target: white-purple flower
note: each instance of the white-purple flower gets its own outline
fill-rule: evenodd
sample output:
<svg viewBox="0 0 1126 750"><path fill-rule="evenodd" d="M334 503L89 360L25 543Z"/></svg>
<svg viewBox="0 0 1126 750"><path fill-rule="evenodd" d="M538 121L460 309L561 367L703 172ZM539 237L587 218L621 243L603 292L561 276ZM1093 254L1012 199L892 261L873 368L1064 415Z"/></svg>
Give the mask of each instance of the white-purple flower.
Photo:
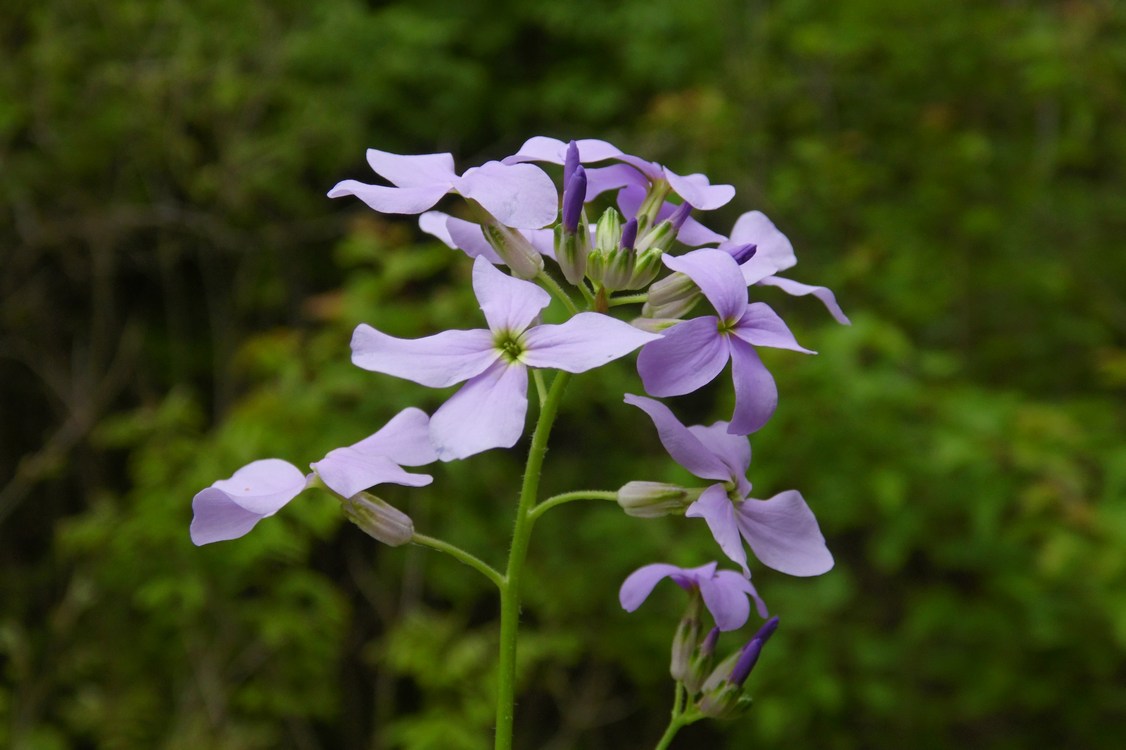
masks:
<svg viewBox="0 0 1126 750"><path fill-rule="evenodd" d="M295 466L281 459L272 458L255 461L237 470L230 478L217 481L194 496L192 505L194 514L189 533L194 544L199 545L238 538L246 534L263 518L273 515L308 486L308 477Z"/></svg>
<svg viewBox="0 0 1126 750"><path fill-rule="evenodd" d="M611 317L596 313L579 313L561 325L532 325L539 314L551 302L548 294L533 283L510 277L492 266L484 257L477 257L473 269L473 287L489 329L453 330L414 340L393 338L365 324L358 326L352 338L353 363L367 370L401 377L433 388L466 382L430 419L429 436L441 460L464 458L487 449L513 446L522 435L527 407L528 367L557 369L573 373L584 372L625 355L660 337L644 332Z"/></svg>
<svg viewBox="0 0 1126 750"><path fill-rule="evenodd" d="M619 596L621 605L627 612L633 612L643 603L660 580L668 578L687 591L699 590L705 605L712 615L719 630L730 631L742 627L747 621L750 611L749 597L754 600L757 612L764 619L768 617L767 608L749 579L734 571L722 570L717 572L717 564L713 562L696 568L682 568L669 564L657 563L644 566L628 576L621 586Z"/></svg>
<svg viewBox="0 0 1126 750"><path fill-rule="evenodd" d="M467 170L461 177L455 173L453 156L448 153L417 155L398 155L369 148L366 159L375 172L390 182L391 186L371 185L353 180L344 180L332 188L327 195L331 198L354 194L372 208L383 213L418 214L431 209L446 193L455 192L480 204L502 224L516 228L539 228L554 222L558 212L558 192L550 178L541 169L529 164L508 164L492 162Z"/></svg>
<svg viewBox="0 0 1126 750"><path fill-rule="evenodd" d="M638 369L646 391L651 395L661 397L683 395L693 392L715 379L730 360L736 397L734 413L729 428L732 433L745 435L760 429L776 410L778 395L774 380L755 350L756 345L814 353L798 344L782 319L765 302L748 303L746 286L737 263L728 253L715 249L702 249L677 257L663 256L664 265L687 276L700 288L719 316L703 316L676 324L667 329L661 339L645 346L638 357Z"/></svg>
<svg viewBox="0 0 1126 750"><path fill-rule="evenodd" d="M749 442L745 437L730 434L725 423L718 422L710 426L684 426L667 407L655 400L628 394L624 401L645 411L653 421L663 445L675 461L695 476L715 480L685 512L686 517L704 517L712 534L725 554L749 574L743 540L748 544L758 559L770 568L795 576L815 576L826 572L833 567L833 559L813 514L799 492L791 490L780 493L767 500L748 498L751 486L745 476L752 458Z"/></svg>

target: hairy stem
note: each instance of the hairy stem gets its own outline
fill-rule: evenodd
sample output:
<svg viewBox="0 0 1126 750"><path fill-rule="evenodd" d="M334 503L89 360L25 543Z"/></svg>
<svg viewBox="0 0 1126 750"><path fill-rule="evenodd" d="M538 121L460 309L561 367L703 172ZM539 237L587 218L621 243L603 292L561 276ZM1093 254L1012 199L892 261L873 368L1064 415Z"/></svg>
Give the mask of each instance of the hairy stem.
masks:
<svg viewBox="0 0 1126 750"><path fill-rule="evenodd" d="M454 545L433 537L415 533L410 540L414 544L430 548L442 552L475 569L491 581L503 592L504 586L504 579L498 571L472 554Z"/></svg>
<svg viewBox="0 0 1126 750"><path fill-rule="evenodd" d="M529 514L533 521L537 519L547 511L557 506L571 502L585 500L607 500L615 503L618 495L617 491L581 490L556 495L541 502L532 509Z"/></svg>

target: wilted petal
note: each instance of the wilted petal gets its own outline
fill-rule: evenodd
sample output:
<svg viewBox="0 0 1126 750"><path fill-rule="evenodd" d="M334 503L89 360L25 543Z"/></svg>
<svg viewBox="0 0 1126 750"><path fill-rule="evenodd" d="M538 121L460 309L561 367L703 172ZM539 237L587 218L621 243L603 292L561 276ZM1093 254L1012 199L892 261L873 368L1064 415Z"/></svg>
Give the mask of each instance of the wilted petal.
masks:
<svg viewBox="0 0 1126 750"><path fill-rule="evenodd" d="M681 573L682 569L674 565L662 563L654 563L642 567L630 574L625 580L620 588L619 599L621 606L628 612L633 612L645 601L659 581L676 573Z"/></svg>
<svg viewBox="0 0 1126 750"><path fill-rule="evenodd" d="M557 215L559 197L554 182L540 169L530 164L516 164L508 165L497 162L488 162L480 167L470 169L456 182L456 188L460 194L479 203L502 224L514 228L538 228L553 223Z"/></svg>
<svg viewBox="0 0 1126 750"><path fill-rule="evenodd" d="M823 303L835 320L844 325L851 325L850 320L843 312L836 300L834 293L826 287L809 285L792 280L775 276L770 276L760 280L758 284L766 286L776 286L792 296L799 296L812 295Z"/></svg>
<svg viewBox="0 0 1126 750"><path fill-rule="evenodd" d="M685 427L675 416L667 406L655 400L627 393L624 402L642 409L652 420L658 432L659 439L672 458L679 464L693 474L701 478L728 481L736 478L731 467L711 450L708 445L701 441L691 428Z"/></svg>
<svg viewBox="0 0 1126 750"><path fill-rule="evenodd" d="M779 348L813 354L815 352L799 345L785 322L765 303L757 302L746 306L745 311L732 331L733 335L750 344L775 348Z"/></svg>
<svg viewBox="0 0 1126 750"><path fill-rule="evenodd" d="M193 499L193 519L190 529L191 540L198 545L237 538L246 534L260 519L274 514L307 487L307 478L296 466L279 459L265 459L253 462L239 469L228 479L216 481L212 486L201 491Z"/></svg>
<svg viewBox="0 0 1126 750"><path fill-rule="evenodd" d="M384 334L366 324L360 324L355 330L351 341L352 363L364 369L403 378L431 387L445 387L468 379L486 370L500 355L494 346L492 334L486 330L452 330L415 340L401 339Z"/></svg>
<svg viewBox="0 0 1126 750"><path fill-rule="evenodd" d="M449 190L449 185L442 184L403 188L371 185L352 180L344 180L332 188L327 194L330 199L354 194L374 210L384 213L417 214L432 208Z"/></svg>
<svg viewBox="0 0 1126 750"><path fill-rule="evenodd" d="M718 320L711 315L679 323L667 329L662 338L643 347L638 358L638 370L647 393L659 397L682 395L693 392L715 379L730 357L728 338L718 334Z"/></svg>
<svg viewBox="0 0 1126 750"><path fill-rule="evenodd" d="M776 272L793 266L797 262L792 245L786 236L778 230L772 222L761 211L752 211L743 214L736 222L731 232L730 241L735 244L743 244L752 243L757 245L756 258L769 259Z"/></svg>
<svg viewBox="0 0 1126 750"><path fill-rule="evenodd" d="M523 431L527 407L527 369L521 365L513 365L500 361L467 383L433 414L430 421L430 437L440 459L446 461L463 458L493 448L509 448L518 441Z"/></svg>
<svg viewBox="0 0 1126 750"><path fill-rule="evenodd" d="M674 192L695 208L701 210L712 210L727 204L735 196L735 187L726 184L712 185L706 176L698 173L685 176L678 175L665 168L665 176Z"/></svg>
<svg viewBox="0 0 1126 750"><path fill-rule="evenodd" d="M472 278L474 291L492 333L509 332L518 333L524 331L541 311L550 303L550 295L534 283L509 276L492 265L483 258L477 258L474 263Z"/></svg>
<svg viewBox="0 0 1126 750"><path fill-rule="evenodd" d="M736 481L743 495L750 491L750 486L745 477L751 463L751 448L749 440L744 436L733 435L727 431L728 422L717 422L709 426L696 425L686 428L702 445L728 468L730 477Z"/></svg>
<svg viewBox="0 0 1126 750"><path fill-rule="evenodd" d="M741 503L735 513L739 529L758 559L770 568L795 576L815 576L826 572L833 567L833 558L827 547L814 515L799 492L790 489L764 501L750 499Z"/></svg>
<svg viewBox="0 0 1126 750"><path fill-rule="evenodd" d="M456 178L453 156L448 153L442 153L419 155L400 155L369 148L366 153L368 164L375 172L396 186L403 188L443 185L447 191L451 188Z"/></svg>
<svg viewBox="0 0 1126 750"><path fill-rule="evenodd" d="M573 373L585 372L626 355L645 344L659 340L661 335L642 331L624 322L603 314L585 311L576 315L562 324L537 326L528 330L524 337L526 349L521 358L522 362L531 367L558 369Z"/></svg>
<svg viewBox="0 0 1126 750"><path fill-rule="evenodd" d="M714 485L703 492L699 499L686 510L685 516L704 518L713 536L723 552L743 569L745 575L750 575L733 505L722 485Z"/></svg>
<svg viewBox="0 0 1126 750"><path fill-rule="evenodd" d="M361 450L356 445L332 450L322 460L311 465L326 486L334 492L346 499L377 484L392 483L407 486L425 486L432 482L432 476L406 472L401 467L388 457Z"/></svg>
<svg viewBox="0 0 1126 750"><path fill-rule="evenodd" d="M740 273L738 265L728 253L715 249L699 249L680 256L662 256L663 263L671 269L683 273L693 280L717 311L721 320L727 322L735 322L741 317L747 306L747 290Z"/></svg>
<svg viewBox="0 0 1126 750"><path fill-rule="evenodd" d="M732 365L732 375L735 391L735 408L728 432L737 435L746 435L756 431L766 424L777 408L778 398L777 387L773 378L752 346L741 340L733 337L730 342Z"/></svg>

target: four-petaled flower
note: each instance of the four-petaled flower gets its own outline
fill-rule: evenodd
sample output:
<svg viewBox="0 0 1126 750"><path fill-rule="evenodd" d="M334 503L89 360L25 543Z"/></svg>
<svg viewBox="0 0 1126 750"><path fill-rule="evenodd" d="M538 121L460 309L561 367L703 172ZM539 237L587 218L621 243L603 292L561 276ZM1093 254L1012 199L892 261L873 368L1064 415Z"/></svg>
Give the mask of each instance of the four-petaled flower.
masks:
<svg viewBox="0 0 1126 750"><path fill-rule="evenodd" d="M725 423L718 422L710 426L685 427L667 407L655 400L630 394L624 401L641 409L652 418L662 443L673 459L695 476L720 482L707 488L685 512L687 517L702 517L725 554L749 573L741 536L762 563L781 572L797 576L814 576L827 572L833 565L833 560L813 514L799 492L790 489L767 500L748 498L751 486L745 476L751 462L751 451L748 439L730 433Z"/></svg>
<svg viewBox="0 0 1126 750"><path fill-rule="evenodd" d="M670 564L656 563L644 566L628 576L620 588L619 599L622 607L629 612L633 612L643 603L660 580L669 578L686 591L699 590L704 603L720 631L730 631L742 627L747 621L750 611L749 597L754 600L757 612L764 619L768 617L767 608L749 579L740 573L726 570L717 571L717 563L711 562L696 568L681 568Z"/></svg>
<svg viewBox="0 0 1126 750"><path fill-rule="evenodd" d="M561 325L531 325L550 300L549 294L535 284L510 277L492 266L484 257L477 257L473 267L473 288L490 329L453 330L414 340L394 338L362 323L352 337L353 362L364 369L400 377L431 387L445 387L467 380L466 384L435 412L430 421L430 438L441 460L460 459L491 448L514 446L522 433L527 407L528 367L553 368L573 373L582 373L625 355L661 337L641 331L617 319L597 313L579 313Z"/></svg>

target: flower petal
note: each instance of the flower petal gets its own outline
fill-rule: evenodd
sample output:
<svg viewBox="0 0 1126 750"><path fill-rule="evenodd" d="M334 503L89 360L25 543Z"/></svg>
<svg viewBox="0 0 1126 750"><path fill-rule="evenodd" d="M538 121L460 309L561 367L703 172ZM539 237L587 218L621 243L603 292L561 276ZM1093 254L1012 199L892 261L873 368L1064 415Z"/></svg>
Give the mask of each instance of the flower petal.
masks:
<svg viewBox="0 0 1126 750"><path fill-rule="evenodd" d="M712 451L691 428L685 427L675 416L668 407L656 400L627 393L623 401L644 411L652 420L658 432L659 439L672 458L679 464L697 477L722 481L729 481L736 478L731 467Z"/></svg>
<svg viewBox="0 0 1126 750"><path fill-rule="evenodd" d="M403 378L431 387L445 387L468 379L486 370L500 355L494 346L492 334L486 330L453 330L414 340L396 338L385 334L366 324L360 324L355 330L351 341L352 363L364 369Z"/></svg>
<svg viewBox="0 0 1126 750"><path fill-rule="evenodd" d="M730 478L736 481L740 491L744 495L750 491L751 487L745 476L751 463L751 446L747 437L730 434L727 430L728 422L717 422L709 426L696 425L686 428L702 445L728 468Z"/></svg>
<svg viewBox="0 0 1126 750"><path fill-rule="evenodd" d="M419 219L419 225L422 230L436 237L449 247L461 250L471 258L484 257L490 262L496 264L503 264L502 260L486 239L479 224L453 217L438 211L429 211L422 214Z"/></svg>
<svg viewBox="0 0 1126 750"><path fill-rule="evenodd" d="M730 631L742 627L749 617L750 607L746 591L733 585L729 577L719 578L718 576L699 580L699 586L705 605L714 618L717 627L722 631ZM744 580L740 575L731 571L722 571L732 576Z"/></svg>
<svg viewBox="0 0 1126 750"><path fill-rule="evenodd" d="M709 229L689 215L682 225L677 235L677 240L686 245L693 247L724 242L727 238ZM644 182L623 187L617 195L617 203L624 216L628 218L635 217L642 204L646 194ZM656 221L660 222L673 214L678 206L666 201L656 215ZM592 170L588 170L588 200L592 199L590 195L590 178Z"/></svg>
<svg viewBox="0 0 1126 750"><path fill-rule="evenodd" d="M266 459L253 462L239 469L228 479L216 481L212 486L197 493L193 499L193 520L189 529L193 544L200 545L241 537L250 531L259 520L274 514L307 487L307 478L296 466L279 459Z"/></svg>
<svg viewBox="0 0 1126 750"><path fill-rule="evenodd" d="M408 473L388 457L361 450L356 445L332 450L322 460L311 465L326 486L346 500L376 484L391 483L415 487L428 485L433 481L430 475Z"/></svg>
<svg viewBox="0 0 1126 750"><path fill-rule="evenodd" d="M752 346L741 340L733 337L730 342L732 365L732 377L735 389L735 408L728 432L737 435L746 435L756 431L766 424L776 409L778 400L777 387L773 378Z"/></svg>
<svg viewBox="0 0 1126 750"><path fill-rule="evenodd" d="M715 249L699 249L680 256L662 256L663 263L672 270L682 272L694 281L716 310L721 320L732 323L740 319L747 305L747 289L734 258L726 252Z"/></svg>
<svg viewBox="0 0 1126 750"><path fill-rule="evenodd" d="M619 593L619 601L624 610L628 612L633 612L645 601L659 581L676 573L681 573L682 569L674 565L663 563L654 563L642 567L630 574L622 584Z"/></svg>
<svg viewBox="0 0 1126 750"><path fill-rule="evenodd" d="M735 194L735 187L725 184L711 185L709 180L705 175L697 173L685 176L678 175L665 168L665 177L676 194L695 208L701 210L712 210L720 207L731 201Z"/></svg>
<svg viewBox="0 0 1126 750"><path fill-rule="evenodd" d="M738 589L754 600L757 613L764 619L769 618L769 611L756 589L751 580L734 571L722 570L716 573L716 579L723 585Z"/></svg>
<svg viewBox="0 0 1126 750"><path fill-rule="evenodd" d="M586 202L592 201L604 192L621 188L638 193L643 199L649 182L644 175L634 168L626 164L613 164L603 167L593 167L586 170L587 178ZM637 210L641 203L640 199L630 215L635 215Z"/></svg>
<svg viewBox="0 0 1126 750"><path fill-rule="evenodd" d="M526 141L517 153L501 161L507 164L519 163L527 161L541 161L558 164L564 163L568 143L551 137L535 136ZM596 139L580 139L576 141L581 163L590 163L616 157L621 154L620 150L608 142Z"/></svg>
<svg viewBox="0 0 1126 750"><path fill-rule="evenodd" d="M367 161L372 170L396 186L402 188L408 188L441 185L448 191L452 186L456 178L453 156L449 153L442 153L418 155L400 155L369 148L366 153Z"/></svg>
<svg viewBox="0 0 1126 750"><path fill-rule="evenodd" d="M550 302L550 295L534 283L509 276L492 265L484 258L480 257L475 260L472 275L473 289L492 333L519 333L525 330L535 318Z"/></svg>
<svg viewBox="0 0 1126 750"><path fill-rule="evenodd" d="M812 354L817 353L798 344L791 331L782 319L765 303L758 302L747 305L743 314L732 331L733 335L752 345L786 349Z"/></svg>
<svg viewBox="0 0 1126 750"><path fill-rule="evenodd" d="M375 433L350 447L365 454L385 456L401 466L418 466L428 464L437 460L437 456L429 440L429 416L419 408L408 407L397 414Z"/></svg>
<svg viewBox="0 0 1126 750"><path fill-rule="evenodd" d="M844 325L851 325L850 321L837 302L834 293L826 287L809 285L792 280L775 276L761 279L758 283L765 286L774 286L793 296L813 295L823 303L835 320Z"/></svg>
<svg viewBox="0 0 1126 750"><path fill-rule="evenodd" d="M430 421L430 437L440 459L446 461L463 458L493 448L509 448L518 441L523 431L527 407L527 368L498 361L484 372L473 378L436 411Z"/></svg>
<svg viewBox="0 0 1126 750"><path fill-rule="evenodd" d="M329 198L336 198L348 195L353 195L359 198L371 208L382 213L409 214L417 214L432 208L449 190L449 186L440 184L405 188L371 185L352 180L344 180L332 188L327 194Z"/></svg>
<svg viewBox="0 0 1126 750"><path fill-rule="evenodd" d="M686 510L685 517L697 517L704 518L713 536L724 553L733 561L742 567L745 575L750 575L746 560L746 556L736 520L735 509L722 485L714 485L704 491L698 500Z"/></svg>
<svg viewBox="0 0 1126 750"><path fill-rule="evenodd" d="M541 169L530 164L515 164L509 165L494 161L468 170L456 182L455 187L462 196L477 201L502 224L514 228L539 228L554 222L558 212L559 195L553 182Z"/></svg>
<svg viewBox="0 0 1126 750"><path fill-rule="evenodd" d="M682 395L693 392L715 379L726 363L730 355L728 339L717 332L718 320L711 315L682 322L667 329L661 339L645 345L638 356L638 371L647 393L659 397Z"/></svg>
<svg viewBox="0 0 1126 750"><path fill-rule="evenodd" d="M642 331L624 322L600 313L584 312L576 315L561 325L540 325L528 330L523 338L526 348L520 360L529 367L554 368L573 373L584 372L624 356L646 344L661 339L661 335Z"/></svg>
<svg viewBox="0 0 1126 750"><path fill-rule="evenodd" d="M790 489L764 501L752 499L741 502L736 511L736 518L740 531L759 560L770 568L795 576L815 576L826 572L832 568L834 563L814 515L799 492Z"/></svg>
<svg viewBox="0 0 1126 750"><path fill-rule="evenodd" d="M738 245L753 243L757 246L756 258L769 259L775 270L779 271L794 266L797 262L792 245L786 236L760 211L752 211L743 214L735 223L730 236L730 242Z"/></svg>

